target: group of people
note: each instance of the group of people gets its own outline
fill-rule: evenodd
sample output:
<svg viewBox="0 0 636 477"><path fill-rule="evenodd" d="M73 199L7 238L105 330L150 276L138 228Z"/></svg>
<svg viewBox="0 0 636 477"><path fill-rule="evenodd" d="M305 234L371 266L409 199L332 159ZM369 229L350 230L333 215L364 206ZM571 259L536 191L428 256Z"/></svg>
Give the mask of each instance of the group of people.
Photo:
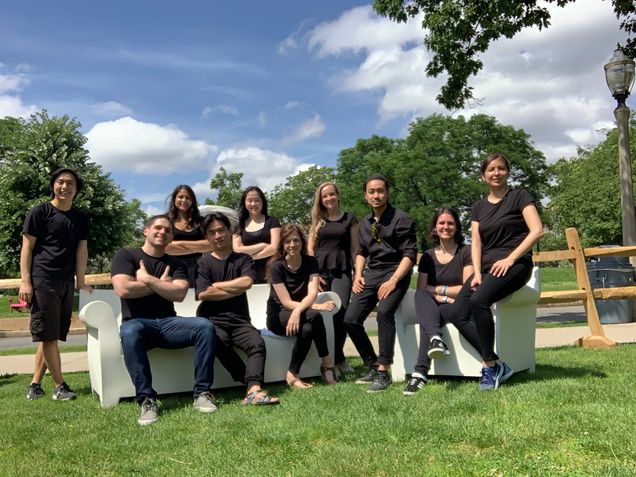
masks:
<svg viewBox="0 0 636 477"><path fill-rule="evenodd" d="M251 325L246 291L255 283L269 283L270 293L267 305L267 329L278 335L296 337L286 376L287 385L296 390L313 387L298 375L313 342L321 360L321 377L326 384L336 384L341 375L355 372L342 351L348 334L365 364L365 371L355 382L366 385L369 392L379 392L390 386L395 340L395 313L409 286L417 255L415 224L408 214L391 206L388 180L379 174L366 179L362 189L372 212L359 221L341 208L339 188L332 181L321 184L316 191L308 237L298 225L283 225L268 213L266 196L257 186L248 187L242 195L236 227L220 212L201 218L194 193L188 185L177 185L171 196L167 214L151 217L144 228L145 241L141 248L120 250L112 260L112 285L122 302L121 339L125 363L131 377L141 409L139 424L149 424L158 420L158 410L147 351L152 348L195 347L194 407L203 412L217 411L216 403L210 391L213 381L213 363L215 355L236 381L246 384L245 405L272 405L280 402L263 389L266 350L259 331ZM420 323L421 339L417 362L403 393L410 396L425 386L431 361L450 354L440 328L450 321L481 355L483 362L480 390L496 389L514 373L495 353L491 305L522 287L529 279L532 268L531 250L542 234L542 225L532 197L526 190L509 186L510 164L502 154L494 154L485 159L479 172L489 191L487 196L474 204L471 214L471 246L465 245L460 219L455 209L437 208L428 234L435 247L425 251L419 260L415 306ZM81 178L69 168L54 172L51 179L52 202L33 208L25 222L21 263L22 283L19 296L32 304L31 328L34 341L41 342L36 358L36 369L27 397L32 400L44 395L40 384L47 367L56 385L55 399L73 399L75 395L62 378L57 340L65 340L69 325L74 272L78 288L85 288L87 222L85 216L71 206L81 187ZM335 309L334 301L316 302L319 291L336 292L342 305L334 315L334 357L330 356L322 313ZM177 318L173 303L183 300L189 288L194 288L198 301L197 318ZM366 333L363 322L375 308L378 326L378 354ZM245 352L245 363L234 349Z"/></svg>

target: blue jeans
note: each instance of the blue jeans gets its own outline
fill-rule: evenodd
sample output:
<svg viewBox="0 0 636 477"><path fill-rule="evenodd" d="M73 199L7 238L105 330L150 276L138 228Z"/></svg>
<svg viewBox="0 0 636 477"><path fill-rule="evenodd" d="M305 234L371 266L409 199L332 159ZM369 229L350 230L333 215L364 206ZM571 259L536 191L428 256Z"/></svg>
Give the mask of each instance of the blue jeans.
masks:
<svg viewBox="0 0 636 477"><path fill-rule="evenodd" d="M166 317L168 318L135 318L124 321L120 328L120 334L125 363L136 391L136 400L140 403L147 397L155 398L157 394L152 387L152 376L147 352L153 348L176 349L195 346L195 375L194 396L210 390L213 382L213 370L215 339L215 332L213 324L206 318Z"/></svg>

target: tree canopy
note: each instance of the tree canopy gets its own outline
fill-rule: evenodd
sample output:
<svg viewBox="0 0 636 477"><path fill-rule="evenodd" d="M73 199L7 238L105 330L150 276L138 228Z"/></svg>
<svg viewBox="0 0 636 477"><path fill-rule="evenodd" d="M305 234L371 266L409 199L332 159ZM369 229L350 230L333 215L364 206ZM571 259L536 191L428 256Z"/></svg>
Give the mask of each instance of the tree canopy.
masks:
<svg viewBox="0 0 636 477"><path fill-rule="evenodd" d="M213 201L208 199L207 203L222 205L238 211L242 194L242 188L241 184L244 173L228 173L222 166L211 180L210 185L210 190L217 190L217 200Z"/></svg>
<svg viewBox="0 0 636 477"><path fill-rule="evenodd" d="M88 153L84 146L86 139L79 131L80 125L78 121L67 116L51 117L44 111L33 115L27 120L18 120L11 118L0 119L0 189L4 192L0 207L0 269L3 275L18 273L22 226L27 210L50 199L49 179L51 172L61 167L68 167L77 171L84 181L84 188L75 200L75 206L89 215L90 223L89 256L93 265L100 267L120 247L131 244L139 235L139 226L145 217L137 200L126 202L123 192L100 166L89 161Z"/></svg>
<svg viewBox="0 0 636 477"><path fill-rule="evenodd" d="M511 38L524 28L528 27L549 28L551 17L546 4L551 3L563 8L576 0L527 0L521 1L499 0L374 0L374 8L378 14L388 17L397 22L406 22L408 18L423 13L422 27L427 31L424 37L424 43L429 50L433 52L433 57L425 69L428 76L436 77L445 72L448 76L447 81L436 98L438 102L450 110L461 108L473 97L473 89L469 84L469 78L479 72L485 66L478 56L487 50L492 42L502 37ZM611 0L617 18L621 20L621 27L628 35L624 48L626 55L631 58L636 57L636 3L632 0Z"/></svg>

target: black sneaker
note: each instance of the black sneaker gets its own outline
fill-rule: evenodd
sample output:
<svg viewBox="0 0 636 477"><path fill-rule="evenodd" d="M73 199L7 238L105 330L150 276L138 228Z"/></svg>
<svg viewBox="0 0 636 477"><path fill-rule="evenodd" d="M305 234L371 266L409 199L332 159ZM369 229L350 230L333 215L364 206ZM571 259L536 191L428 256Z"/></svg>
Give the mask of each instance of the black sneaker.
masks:
<svg viewBox="0 0 636 477"><path fill-rule="evenodd" d="M27 396L26 396L28 400L35 400L45 396L45 393L39 383L33 383L28 386Z"/></svg>
<svg viewBox="0 0 636 477"><path fill-rule="evenodd" d="M371 384L377 371L375 368L370 368L367 373L361 376L356 380L355 384L367 385Z"/></svg>
<svg viewBox="0 0 636 477"><path fill-rule="evenodd" d="M138 420L138 424L142 426L148 425L156 422L159 418L159 410L156 399L148 397L146 397L143 401L140 406L140 416Z"/></svg>
<svg viewBox="0 0 636 477"><path fill-rule="evenodd" d="M382 391L388 388L392 384L392 380L390 374L385 371L376 371L376 372L373 378L373 382L368 386L367 392L372 393Z"/></svg>
<svg viewBox="0 0 636 477"><path fill-rule="evenodd" d="M75 399L77 397L75 391L74 393L64 381L60 386L55 387L52 398L55 400L66 401Z"/></svg>
<svg viewBox="0 0 636 477"><path fill-rule="evenodd" d="M439 359L444 357L450 355L450 351L448 349L446 345L442 340L437 338L434 338L430 341L427 353L430 359Z"/></svg>
<svg viewBox="0 0 636 477"><path fill-rule="evenodd" d="M404 396L409 396L414 394L425 386L427 382L427 378L419 373L414 373L409 380L403 392Z"/></svg>

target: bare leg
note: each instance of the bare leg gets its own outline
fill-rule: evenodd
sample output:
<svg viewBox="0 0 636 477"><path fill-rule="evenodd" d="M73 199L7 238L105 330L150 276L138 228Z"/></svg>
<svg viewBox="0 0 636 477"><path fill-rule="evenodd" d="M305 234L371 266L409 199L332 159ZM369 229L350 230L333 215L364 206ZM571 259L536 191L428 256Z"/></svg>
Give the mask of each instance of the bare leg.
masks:
<svg viewBox="0 0 636 477"><path fill-rule="evenodd" d="M46 362L44 356L43 346L44 344L43 342L39 342L35 357L35 369L34 374L32 380L32 384L40 384L46 372L47 368Z"/></svg>
<svg viewBox="0 0 636 477"><path fill-rule="evenodd" d="M47 367L56 386L60 386L64 382L61 370L61 359L57 340L49 341L42 342L44 359Z"/></svg>

